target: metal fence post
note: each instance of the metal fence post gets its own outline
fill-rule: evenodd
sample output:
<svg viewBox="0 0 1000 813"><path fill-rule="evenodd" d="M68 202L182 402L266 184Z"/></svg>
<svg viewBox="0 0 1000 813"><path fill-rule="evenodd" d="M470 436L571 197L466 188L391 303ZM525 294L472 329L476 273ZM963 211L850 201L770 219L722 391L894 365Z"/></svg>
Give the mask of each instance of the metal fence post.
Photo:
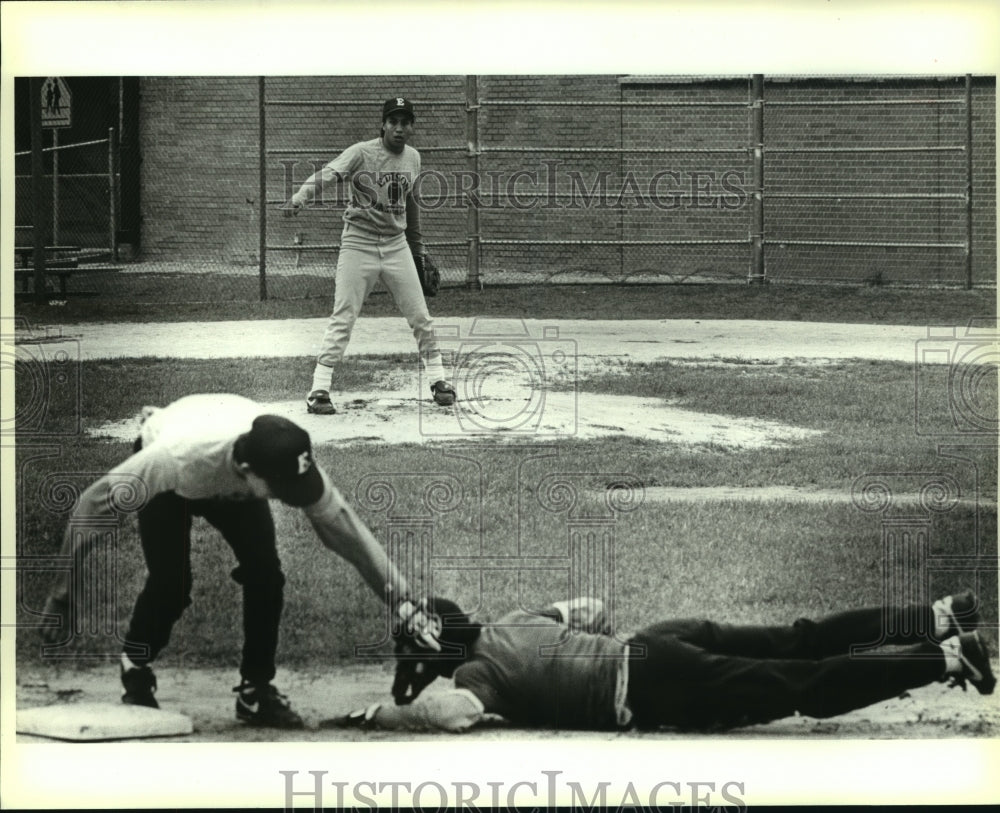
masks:
<svg viewBox="0 0 1000 813"><path fill-rule="evenodd" d="M479 106L478 77L470 74L466 79L466 128L468 163L474 178L478 178L480 167L479 157L480 151L478 117ZM467 273L466 285L470 288L481 288L480 267L480 243L481 239L478 201L474 198L467 198L467 222L468 244Z"/></svg>
<svg viewBox="0 0 1000 813"><path fill-rule="evenodd" d="M264 302L267 298L266 269L266 241L267 207L266 160L266 121L265 98L265 76L259 76L258 84L259 152L258 151L259 179L258 202L259 214L258 223L259 227L258 240L259 287L260 300Z"/></svg>
<svg viewBox="0 0 1000 813"><path fill-rule="evenodd" d="M119 256L117 236L118 215L117 196L117 183L116 158L118 154L118 145L117 132L114 127L108 129L108 171L109 193L109 246L112 262L118 262Z"/></svg>
<svg viewBox="0 0 1000 813"><path fill-rule="evenodd" d="M753 180L754 184L753 197L752 230L752 254L750 275L748 279L749 283L765 283L764 236L764 137L763 98L764 90L763 75L755 73L752 77L752 137L753 159Z"/></svg>
<svg viewBox="0 0 1000 813"><path fill-rule="evenodd" d="M39 303L46 302L46 260L45 255L46 199L42 189L44 178L43 149L43 133L41 117L41 99L43 78L32 78L29 83L31 148L33 235L34 300Z"/></svg>
<svg viewBox="0 0 1000 813"><path fill-rule="evenodd" d="M52 132L53 138L52 144L53 156L52 210L52 245L60 245L59 212L59 147L58 128L53 128Z"/></svg>
<svg viewBox="0 0 1000 813"><path fill-rule="evenodd" d="M967 74L965 78L965 89L966 137L965 141L966 159L966 199L965 203L966 213L966 245L965 270L966 274L965 287L970 290L973 286L973 270L972 266L973 252L973 210L972 206L973 194L973 134L972 111L972 76Z"/></svg>
<svg viewBox="0 0 1000 813"><path fill-rule="evenodd" d="M618 116L619 120L619 139L618 170L621 183L624 184L625 174L625 153L624 108L625 94L624 85L619 82ZM619 247L619 268L620 280L626 280L625 261L626 248L625 243L625 205L618 206L618 221L617 225L618 239L622 243Z"/></svg>

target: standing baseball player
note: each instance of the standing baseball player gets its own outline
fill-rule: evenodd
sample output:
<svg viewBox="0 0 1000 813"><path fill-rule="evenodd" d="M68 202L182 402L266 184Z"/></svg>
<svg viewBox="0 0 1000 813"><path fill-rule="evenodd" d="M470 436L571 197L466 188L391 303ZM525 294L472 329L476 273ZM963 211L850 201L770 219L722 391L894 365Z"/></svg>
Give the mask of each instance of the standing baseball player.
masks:
<svg viewBox="0 0 1000 813"><path fill-rule="evenodd" d="M395 621L415 631L431 648L436 646L407 592L407 584L379 544L313 458L309 434L284 417L266 414L255 402L236 395L203 394L184 397L162 409L147 408L133 455L83 491L67 526L62 551L78 573L94 536L85 532L88 524L115 519L121 511L137 510L139 534L149 575L134 607L121 655L122 702L156 708L156 679L150 664L167 644L173 626L191 601L192 576L190 554L192 517L201 516L219 531L237 558L232 578L243 587L242 624L244 639L236 708L237 718L253 725L287 728L302 727L302 719L272 684L285 580L276 547L275 528L268 500L273 498L303 509L322 543L354 565L367 584L393 608ZM72 571L59 579L51 591L44 610L58 618L60 625L43 628L46 641L56 643L71 630L74 600Z"/></svg>
<svg viewBox="0 0 1000 813"><path fill-rule="evenodd" d="M931 606L877 607L841 612L816 621L801 619L788 626L738 626L697 619L666 621L646 627L623 642L609 635L599 599L582 599L559 603L537 613L516 611L487 626L474 622L449 600L432 599L426 610L440 619L439 653L430 653L403 637L397 644L397 671L392 690L396 705L374 704L326 722L322 725L463 731L493 713L521 726L602 730L674 728L686 730L717 730L778 720L798 713L819 718L834 716L900 695L903 691L946 679L972 683L981 694L992 694L995 683L986 646L977 629L979 622L976 596L968 592L940 599ZM900 646L894 653L852 652L852 648L881 642L884 629L904 630L881 643ZM455 688L411 702L438 676L453 677ZM917 629L933 629L933 635L917 635Z"/></svg>
<svg viewBox="0 0 1000 813"><path fill-rule="evenodd" d="M296 215L302 207L319 198L326 184L343 181L350 184L335 280L334 308L325 331L306 402L309 413L328 415L337 413L330 396L334 368L343 357L364 302L378 281L382 280L412 330L434 402L445 407L455 403L455 388L447 381L420 280L425 259L418 209L412 191L422 165L418 151L406 143L413 135L414 109L411 101L398 96L383 103L380 137L354 144L307 179L282 209L286 216Z"/></svg>

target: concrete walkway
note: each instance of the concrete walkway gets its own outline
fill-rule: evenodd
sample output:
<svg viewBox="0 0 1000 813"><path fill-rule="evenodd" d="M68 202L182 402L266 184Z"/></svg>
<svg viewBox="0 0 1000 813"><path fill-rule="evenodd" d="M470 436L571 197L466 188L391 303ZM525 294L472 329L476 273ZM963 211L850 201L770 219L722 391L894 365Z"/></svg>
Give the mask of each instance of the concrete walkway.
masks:
<svg viewBox="0 0 1000 813"><path fill-rule="evenodd" d="M928 327L737 320L639 320L631 321L479 319L438 317L435 324L442 349L468 348L471 341L475 346L504 345L534 352L552 350L587 359L601 358L649 362L659 359L686 358L772 362L787 359L842 359L855 358L913 363L928 335ZM132 357L219 358L314 356L327 319L321 318L294 320L157 323L76 324L18 332L18 342L58 342L60 337L77 343L81 360ZM348 355L414 354L415 343L404 320L398 317L363 317L356 324ZM934 344L939 346L949 338L935 335Z"/></svg>

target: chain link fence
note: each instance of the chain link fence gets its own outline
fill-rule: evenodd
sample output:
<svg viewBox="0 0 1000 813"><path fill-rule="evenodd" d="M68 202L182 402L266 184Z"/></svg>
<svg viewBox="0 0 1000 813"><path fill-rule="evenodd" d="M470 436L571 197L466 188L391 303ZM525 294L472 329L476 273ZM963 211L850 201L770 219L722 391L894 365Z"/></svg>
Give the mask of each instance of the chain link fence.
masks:
<svg viewBox="0 0 1000 813"><path fill-rule="evenodd" d="M764 186L766 274L769 279L846 282L973 285L972 246L973 131L971 77L917 85L907 80L887 80L872 86L852 87L812 81L807 93L795 82L771 82L766 87Z"/></svg>
<svg viewBox="0 0 1000 813"><path fill-rule="evenodd" d="M33 166L28 112L33 99L26 80L17 80L16 270L25 296L36 281L34 222L41 221L47 292L174 302L330 297L347 194L342 184L296 218L282 218L279 208L304 179L352 143L377 137L382 100L402 94L414 99L423 172L415 183L428 250L451 286L554 282L777 282L970 287L996 285L995 79L991 77L472 76L71 78L73 127L42 129L40 170Z"/></svg>
<svg viewBox="0 0 1000 813"><path fill-rule="evenodd" d="M67 293L68 278L122 270L113 264L118 261L118 206L117 139L112 129L104 139L60 144L58 129L52 131L51 146L42 149L39 173L33 174L30 150L15 153L15 220L14 275L21 295L31 291L41 278L48 293ZM40 228L36 229L33 188L36 183L44 185L43 195L48 198ZM36 242L44 247L42 268L36 269L35 256Z"/></svg>

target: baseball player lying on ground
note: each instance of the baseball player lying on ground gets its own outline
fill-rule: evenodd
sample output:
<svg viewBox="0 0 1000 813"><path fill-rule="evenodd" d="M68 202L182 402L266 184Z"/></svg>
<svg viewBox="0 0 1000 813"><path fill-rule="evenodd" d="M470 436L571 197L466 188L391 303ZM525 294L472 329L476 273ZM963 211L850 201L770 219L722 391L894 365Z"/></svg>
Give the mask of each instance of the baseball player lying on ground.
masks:
<svg viewBox="0 0 1000 813"><path fill-rule="evenodd" d="M236 395L203 394L184 397L162 409L147 408L133 455L84 490L69 520L61 552L73 565L53 586L44 609L60 623L42 629L48 643L67 641L72 633L73 581L97 535L87 530L97 522L115 522L121 512L137 511L140 540L149 575L136 601L121 655L122 702L156 708L156 679L149 665L167 643L173 626L191 601L190 535L193 516L201 516L218 529L235 554L238 565L230 575L242 586L244 641L236 706L236 716L249 724L298 729L304 722L272 684L285 580L276 548L275 528L268 500L274 498L304 510L322 543L351 563L370 587L391 606L395 619L432 650L438 645L426 629L427 620L408 597L408 585L380 545L313 458L309 434L286 418L267 414L254 402Z"/></svg>
<svg viewBox="0 0 1000 813"><path fill-rule="evenodd" d="M447 381L424 295L437 293L431 264L426 255L420 228L419 209L412 191L422 168L419 152L407 143L413 134L415 114L412 101L399 97L384 102L379 137L352 145L309 178L282 208L284 216L296 216L301 208L320 198L325 185L347 181L350 198L343 215L344 224L335 278L334 305L316 362L311 388L305 402L309 413L328 415L337 413L330 396L333 371L345 354L354 324L364 303L377 282L381 280L412 330L435 403L450 407L456 400L455 388Z"/></svg>
<svg viewBox="0 0 1000 813"><path fill-rule="evenodd" d="M797 713L818 718L830 717L897 696L909 689L952 678L963 686L970 681L981 694L991 694L995 684L985 643L978 632L977 597L968 592L937 600L932 606L876 607L841 612L815 621L801 618L788 626L740 626L701 620L669 620L646 627L622 642L608 634L600 601L586 598L554 605L537 613L514 611L493 624L479 625L447 599L430 599L427 608L439 630L440 651L432 654L404 636L397 640L397 669L392 691L396 705L374 704L321 724L327 726L397 729L464 731L490 715L498 715L519 726L595 730L675 728L685 730L719 730L777 720ZM453 677L455 687L412 702L437 676ZM854 646L872 646L878 643L902 647L892 652L851 652ZM884 639L885 630L905 630Z"/></svg>

